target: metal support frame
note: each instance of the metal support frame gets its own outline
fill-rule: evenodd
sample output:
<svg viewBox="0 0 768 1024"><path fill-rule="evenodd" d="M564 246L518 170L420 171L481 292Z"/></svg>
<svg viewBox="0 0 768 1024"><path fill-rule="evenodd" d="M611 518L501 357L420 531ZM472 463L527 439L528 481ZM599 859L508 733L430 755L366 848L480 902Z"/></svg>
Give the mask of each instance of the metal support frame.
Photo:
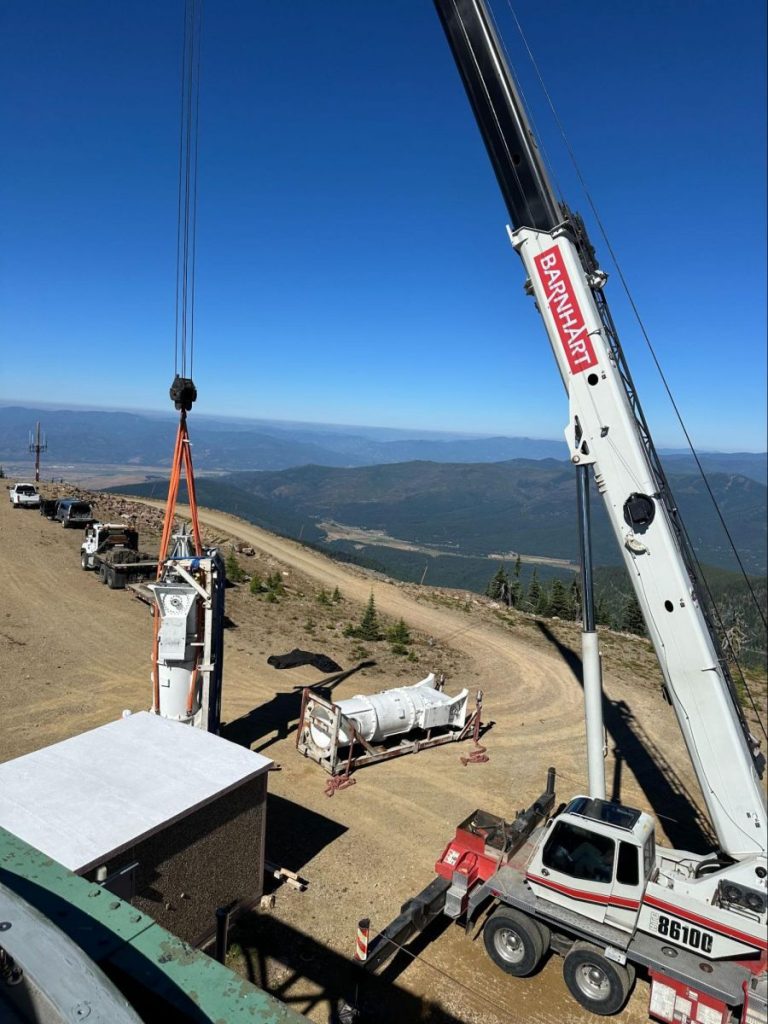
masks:
<svg viewBox="0 0 768 1024"><path fill-rule="evenodd" d="M604 736L602 679L601 664L595 620L591 539L591 522L589 492L589 465L577 465L576 470L578 518L581 561L582 608L582 659L589 795L594 798L605 799Z"/></svg>
<svg viewBox="0 0 768 1024"><path fill-rule="evenodd" d="M365 740L357 731L353 722L342 713L339 706L307 686L302 693L302 701L296 741L297 751L315 761L332 776L347 775L359 768L448 743L461 741L475 734L476 723L479 732L481 726L482 702L482 691L478 691L475 710L468 716L461 730L440 731L440 735L431 735L435 730L428 729L424 738L404 739L396 746L374 745ZM325 708L330 714L329 737L329 756L322 756L309 737L311 707L315 704ZM339 743L339 733L343 729L346 734L352 736L352 743Z"/></svg>

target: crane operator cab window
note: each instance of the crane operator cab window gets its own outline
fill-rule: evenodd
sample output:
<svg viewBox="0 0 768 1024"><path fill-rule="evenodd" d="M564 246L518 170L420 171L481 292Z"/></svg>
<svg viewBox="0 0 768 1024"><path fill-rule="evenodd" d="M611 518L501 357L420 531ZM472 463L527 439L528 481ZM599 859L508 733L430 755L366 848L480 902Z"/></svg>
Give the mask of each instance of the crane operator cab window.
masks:
<svg viewBox="0 0 768 1024"><path fill-rule="evenodd" d="M607 836L585 829L566 821L561 821L556 823L543 851L542 862L545 867L572 877L593 882L608 883L612 882L615 851L615 841Z"/></svg>

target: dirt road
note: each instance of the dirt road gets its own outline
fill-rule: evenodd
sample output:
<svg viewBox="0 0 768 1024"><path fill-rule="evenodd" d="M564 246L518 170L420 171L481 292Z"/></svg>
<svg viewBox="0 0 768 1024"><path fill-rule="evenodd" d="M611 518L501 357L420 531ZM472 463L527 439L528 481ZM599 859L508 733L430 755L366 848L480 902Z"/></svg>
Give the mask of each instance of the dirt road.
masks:
<svg viewBox="0 0 768 1024"><path fill-rule="evenodd" d="M545 636L532 620L509 626L482 602L425 588L386 582L220 513L204 510L202 520L215 532L241 538L258 550L252 565L262 571L276 567L285 577L290 597L276 607L258 601L242 587L228 593L228 613L236 628L227 631L223 713L238 739L273 757L283 768L270 776L268 856L311 880L305 894L279 889L276 908L241 935L232 960L318 1022L327 1019L328 972L312 972L325 955L350 954L356 921L366 914L380 927L433 876L433 864L457 823L479 806L507 817L541 792L548 764L558 765L560 797L583 788L584 766L581 689L569 665L570 650L554 631ZM4 574L0 637L4 682L0 698L0 757L6 759L115 718L124 709L148 706L150 620L146 608L126 593L111 593L78 567L79 534L0 503L0 553ZM377 649L378 668L354 675L335 692L341 698L420 678L425 670L447 671L449 693L463 686L485 690L485 719L494 723L486 738L490 763L464 768L453 744L358 772L356 785L329 799L323 794L326 777L318 766L297 756L291 727L298 711L298 687L319 681L311 668L278 673L266 664L266 655L300 646L323 651L348 666L351 642L343 639L342 619L321 623L316 598L319 587L343 591L340 615L355 619L372 592L380 612L419 633L417 667ZM536 977L523 982L504 976L458 928L448 928L396 979L406 1001L377 1019L498 1024L585 1024L592 1019L567 997L555 956ZM648 659L639 646L635 672L607 671L605 688L612 706L629 708L610 727L607 779L620 780L623 800L646 809L653 792L663 801L683 787L686 800L694 788L675 722L648 676ZM673 785L628 740L635 723L664 748ZM647 986L642 980L618 1020L630 1024L646 1020ZM264 944L266 957L250 948L255 936ZM413 996L425 997L427 1007L417 1011Z"/></svg>

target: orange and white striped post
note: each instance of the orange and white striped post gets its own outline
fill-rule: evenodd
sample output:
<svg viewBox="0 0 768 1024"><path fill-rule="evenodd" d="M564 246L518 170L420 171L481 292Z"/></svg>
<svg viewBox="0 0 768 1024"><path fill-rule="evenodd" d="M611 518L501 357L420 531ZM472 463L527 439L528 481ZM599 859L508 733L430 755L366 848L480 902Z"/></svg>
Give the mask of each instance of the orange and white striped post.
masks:
<svg viewBox="0 0 768 1024"><path fill-rule="evenodd" d="M370 929L370 921L367 917L360 920L357 927L356 944L354 959L359 962L363 963L367 960Z"/></svg>

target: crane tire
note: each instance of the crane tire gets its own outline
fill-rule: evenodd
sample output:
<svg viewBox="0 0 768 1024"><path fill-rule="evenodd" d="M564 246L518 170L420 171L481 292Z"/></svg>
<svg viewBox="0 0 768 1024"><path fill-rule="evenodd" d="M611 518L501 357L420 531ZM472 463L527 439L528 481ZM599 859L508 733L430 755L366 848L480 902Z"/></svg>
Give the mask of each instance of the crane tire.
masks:
<svg viewBox="0 0 768 1024"><path fill-rule="evenodd" d="M103 562L99 564L99 569L98 574L99 580L102 584L106 584L107 570L106 566Z"/></svg>
<svg viewBox="0 0 768 1024"><path fill-rule="evenodd" d="M619 1012L625 1005L630 993L635 973L631 965L625 966L608 959L604 954L590 944L576 942L566 956L563 965L563 974L566 985L574 999L584 1008L597 1015L611 1015Z"/></svg>
<svg viewBox="0 0 768 1024"><path fill-rule="evenodd" d="M541 921L532 919L536 925L542 937L543 951L545 955L550 950L551 942L551 930L546 924Z"/></svg>
<svg viewBox="0 0 768 1024"><path fill-rule="evenodd" d="M537 922L524 913L504 906L495 911L484 925L483 938L486 950L492 961L506 973L518 977L526 977L535 972L544 958L544 940Z"/></svg>

